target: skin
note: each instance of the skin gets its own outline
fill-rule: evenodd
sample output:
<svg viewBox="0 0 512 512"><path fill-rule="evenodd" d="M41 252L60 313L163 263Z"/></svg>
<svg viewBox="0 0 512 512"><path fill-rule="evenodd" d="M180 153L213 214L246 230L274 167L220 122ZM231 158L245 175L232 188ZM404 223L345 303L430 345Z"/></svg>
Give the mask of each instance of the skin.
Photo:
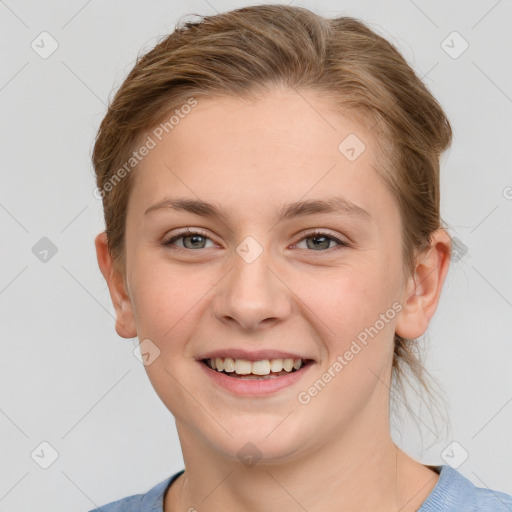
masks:
<svg viewBox="0 0 512 512"><path fill-rule="evenodd" d="M411 339L423 335L437 307L449 263L450 238L444 229L434 232L430 249L417 257L414 275L405 276L401 256L400 216L394 198L376 172L378 161L373 136L360 124L333 111L316 93L274 88L256 101L228 98L200 99L197 106L138 165L128 207L126 230L126 280L115 271L103 232L95 238L99 266L108 284L117 316L116 329L121 337L149 338L161 353L145 370L157 394L175 417L186 469L167 492L164 503L165 512L197 510L202 512L228 510L261 511L416 511L437 483L438 475L400 450L391 439L389 421L390 382L394 332ZM233 347L294 351L316 360L314 368L296 384L264 398L238 398L214 384L194 359L206 351ZM336 192L365 209L372 216L369 222L335 213L322 213L274 224L273 215L282 204L303 199L323 199ZM297 401L298 392L307 390L347 349L360 332L373 325L396 302L403 308L306 406ZM227 222L186 212L162 210L144 216L145 210L165 197L184 197L219 202L229 214ZM367 148L355 161L350 161L337 149L341 141L354 132ZM250 265L236 253L236 247L249 235L261 245L263 253ZM263 457L251 468L242 464L236 453L249 441L255 445ZM315 248L310 233L316 227L353 244L345 248L332 241ZM182 228L200 228L209 238L194 240L180 238L167 247L162 244Z"/></svg>

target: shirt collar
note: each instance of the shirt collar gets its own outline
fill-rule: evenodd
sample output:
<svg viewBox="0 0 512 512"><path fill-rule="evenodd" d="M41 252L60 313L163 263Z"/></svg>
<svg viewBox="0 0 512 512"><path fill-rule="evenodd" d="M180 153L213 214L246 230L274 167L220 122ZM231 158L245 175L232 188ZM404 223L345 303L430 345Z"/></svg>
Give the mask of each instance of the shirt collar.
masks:
<svg viewBox="0 0 512 512"><path fill-rule="evenodd" d="M185 471L181 469L181 471L166 479L155 486L146 493L143 497L140 504L140 512L164 512L163 504L164 506L163 500L165 492L170 485Z"/></svg>

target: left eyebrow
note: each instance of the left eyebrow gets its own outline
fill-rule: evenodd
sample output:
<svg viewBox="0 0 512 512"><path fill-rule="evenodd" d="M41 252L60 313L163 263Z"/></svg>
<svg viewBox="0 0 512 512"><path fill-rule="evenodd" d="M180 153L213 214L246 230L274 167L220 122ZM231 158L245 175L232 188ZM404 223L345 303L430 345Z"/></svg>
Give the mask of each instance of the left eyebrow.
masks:
<svg viewBox="0 0 512 512"><path fill-rule="evenodd" d="M292 203L286 204L277 211L274 221L279 222L293 218L322 213L341 213L351 217L360 218L367 221L371 220L371 216L366 210L345 198L340 196L320 200L316 199L304 201L299 201Z"/></svg>
<svg viewBox="0 0 512 512"><path fill-rule="evenodd" d="M367 221L371 221L371 216L366 210L345 198L339 196L325 199L317 199L301 201L286 204L279 208L275 215L274 219L276 223L298 217L302 217L322 213L340 213ZM216 217L226 222L229 216L220 204L185 198L166 198L151 206L145 211L144 216L152 212L163 209L169 209L179 211L186 211L200 216L209 217Z"/></svg>

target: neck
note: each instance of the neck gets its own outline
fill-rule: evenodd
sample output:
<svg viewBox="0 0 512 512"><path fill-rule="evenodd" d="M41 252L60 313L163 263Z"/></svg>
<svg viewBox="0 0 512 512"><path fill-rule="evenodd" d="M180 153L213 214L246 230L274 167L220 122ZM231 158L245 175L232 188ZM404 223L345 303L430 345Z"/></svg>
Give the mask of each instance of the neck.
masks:
<svg viewBox="0 0 512 512"><path fill-rule="evenodd" d="M249 512L279 512L283 510L306 510L310 512L322 512L326 510L388 512L392 511L415 512L437 483L438 475L426 467L410 458L395 445L390 436L388 418L384 410L378 421L361 411L359 417L349 425L334 431L330 443L323 439L298 455L299 450L280 461L262 459L249 468L233 457L220 456L205 439L193 433L183 425L177 422L186 470L171 487L165 498L164 506L165 512L196 510L203 512L217 512L223 510L243 510Z"/></svg>

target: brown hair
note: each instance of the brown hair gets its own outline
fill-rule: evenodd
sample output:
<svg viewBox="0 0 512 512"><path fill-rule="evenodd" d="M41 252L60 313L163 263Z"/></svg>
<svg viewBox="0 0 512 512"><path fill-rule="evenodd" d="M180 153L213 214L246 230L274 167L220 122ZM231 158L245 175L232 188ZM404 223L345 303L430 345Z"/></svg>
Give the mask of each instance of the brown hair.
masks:
<svg viewBox="0 0 512 512"><path fill-rule="evenodd" d="M174 31L143 56L138 57L135 65L111 101L97 135L92 157L99 189L102 197L109 248L117 268L125 276L125 247L124 240L126 213L134 174L126 170L126 163L145 135L175 109L197 97L235 96L245 98L261 96L273 86L281 85L295 89L317 92L342 113L354 115L371 129L382 153L378 171L394 195L401 212L404 271L409 276L414 268L415 254L430 246L430 233L441 227L440 210L439 157L451 142L451 127L441 107L394 46L363 23L351 17L324 18L304 8L282 5L258 5L202 18L196 22L178 23ZM407 366L421 385L429 392L415 342L395 335L393 375L400 390ZM118 173L124 164L125 172Z"/></svg>

